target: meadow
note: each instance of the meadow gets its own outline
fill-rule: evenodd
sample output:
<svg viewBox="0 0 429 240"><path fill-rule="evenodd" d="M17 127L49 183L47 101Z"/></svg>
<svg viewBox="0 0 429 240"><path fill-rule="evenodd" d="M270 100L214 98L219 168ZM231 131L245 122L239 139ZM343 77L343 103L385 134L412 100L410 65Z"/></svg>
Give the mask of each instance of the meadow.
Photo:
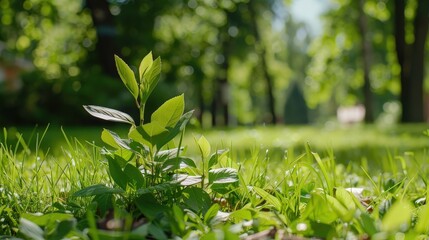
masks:
<svg viewBox="0 0 429 240"><path fill-rule="evenodd" d="M345 127L333 124L322 126L296 127L264 127L224 129L202 131L192 127L193 110L186 112L184 94L168 99L150 115L150 119L145 118L145 107L148 98L157 84L161 70L160 58L154 59L150 52L141 62L137 75L120 57L115 57L118 72L125 86L133 96L139 113L139 122L126 113L102 106L84 105L84 109L93 117L122 124L129 127L67 128L51 126L31 129L4 128L0 146L0 235L4 238L39 239L286 239L318 238L327 239L427 239L429 232L429 208L426 204L428 189L427 139L428 132L425 125L379 126L354 125Z"/></svg>
<svg viewBox="0 0 429 240"><path fill-rule="evenodd" d="M210 130L186 129L181 145L186 147L181 154L194 161L196 169L203 167L202 161L212 161L214 155L218 160L209 168L236 169L237 181L221 182L218 187L206 176L207 182L203 184L199 181L187 183L174 189L153 188L156 198L139 199L152 207L158 206L163 212L152 212L138 205L135 210L128 202L135 197L136 192L130 193L129 187L121 193L103 150L109 147L100 140L102 127L83 128L50 126L42 128L5 128L0 143L0 179L0 233L4 236L13 236L28 239L38 236L42 239L60 239L64 237L106 239L129 239L148 238L221 239L226 236L245 239L303 237L365 239L381 239L399 237L417 237L424 239L428 237L429 210L426 206L429 137L425 135L427 125L398 125L388 127L355 125L351 126L286 126L224 129ZM97 194L89 197L76 196L76 192L99 183L117 190L108 194L112 199L108 200ZM125 138L127 129L117 125L109 126ZM206 140L209 153L201 152L202 134ZM203 200L193 200L186 194L190 194ZM177 146L181 139L177 137L173 141ZM174 172L189 172L178 168ZM205 169L208 176L211 169Z"/></svg>

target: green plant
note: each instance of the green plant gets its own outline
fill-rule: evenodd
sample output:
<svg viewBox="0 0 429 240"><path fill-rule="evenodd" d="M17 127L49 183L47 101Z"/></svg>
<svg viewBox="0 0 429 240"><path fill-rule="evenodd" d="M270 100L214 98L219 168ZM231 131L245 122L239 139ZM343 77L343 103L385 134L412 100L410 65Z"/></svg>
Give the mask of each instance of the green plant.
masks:
<svg viewBox="0 0 429 240"><path fill-rule="evenodd" d="M185 150L180 151L178 159L173 157L162 165L168 167L153 186L147 180L141 188L133 189L133 182L128 182L125 190L118 185L110 174L109 157L121 148L101 149L92 145L89 149L78 141L66 138L68 148L62 150L63 155L46 153L40 147L44 134L39 138L36 134L36 151L32 151L32 139L24 141L21 134L17 134L17 146L0 143L1 172L0 179L0 234L0 238L18 237L26 239L55 239L64 238L95 239L192 238L211 239L219 238L235 239L249 237L254 238L315 237L327 239L337 238L366 239L391 239L395 238L426 239L428 235L429 209L426 204L428 168L424 165L426 158L407 152L402 155L395 153L395 158L389 155L387 161L398 166L380 165L381 173L371 173L367 162L350 161L347 166L337 162L332 150L318 156L307 146L305 153L295 155L294 149L288 149L280 158L278 153L256 148L253 152L231 151L216 151L211 155L213 147L205 137L194 138L199 154L193 158L185 157ZM178 148L169 143L157 152L169 151L176 157ZM139 169L145 179L151 176L141 158ZM127 162L135 166L137 153ZM72 197L74 192L91 197ZM11 138L11 134L4 133L4 139ZM175 161L180 161L179 166L174 165Z"/></svg>
<svg viewBox="0 0 429 240"><path fill-rule="evenodd" d="M429 194L427 180L428 170L424 164L426 158L407 152L402 155L390 155L379 163L383 173L372 173L367 159L351 161L345 165L337 162L332 150L327 152L327 156L317 154L306 144L304 153L296 156L292 147L283 153L262 148L251 151L238 151L216 150L203 135L194 139L198 155L189 157L188 144L183 143L185 128L192 115L192 111L185 113L184 95L180 95L165 102L153 113L148 121L143 119L146 101L159 79L161 61L148 54L141 62L138 78L120 58L115 57L122 81L135 99L140 118L137 122L128 114L112 109L96 106L83 106L90 114L103 119L127 123L131 126L125 139L113 131L104 128L100 138L108 146L101 148L92 144L92 151L77 140L73 142L64 134L69 149L61 148L64 156L52 158L39 147L46 132L36 138L36 151L31 151L30 143L23 140L22 135L17 134L17 144L14 148L7 144L7 130L0 145L0 234L36 239L56 239L77 237L83 239L136 239L149 238L164 239L178 237L184 239L226 239L253 238L283 238L287 235L324 238L379 239L393 238L426 239L429 232L429 209L425 201ZM362 151L367 156L371 151Z"/></svg>
<svg viewBox="0 0 429 240"><path fill-rule="evenodd" d="M238 182L237 170L219 160L225 159L225 151L219 151L214 154L210 154L210 145L203 136L198 139L197 143L201 153L201 159L200 164L192 159L183 156L184 149L181 145L183 135L187 124L192 116L193 111L184 112L185 107L183 94L172 98L161 105L151 116L150 121L146 122L144 118L146 102L158 82L161 69L161 58L154 59L150 53L141 60L137 77L129 66L119 57L115 56L116 66L121 79L134 98L138 109L140 118L137 124L130 115L120 111L104 107L89 105L84 106L85 110L92 116L106 120L131 124L127 138L122 138L116 133L107 129L102 130L101 138L110 148L103 148L103 154L107 160L108 172L113 184L99 184L88 186L74 193L74 197L93 197L93 205L88 208L89 215L96 213L102 221L98 221L98 226L89 226L92 231L93 237L102 236L103 230L130 231L162 238L166 237L165 233L185 234L183 226L175 226L165 225L165 219L172 216L182 215L186 212L194 222L202 215L206 222L217 214L219 208L213 207L212 196L231 191ZM177 146L174 141L176 137L180 138Z"/></svg>

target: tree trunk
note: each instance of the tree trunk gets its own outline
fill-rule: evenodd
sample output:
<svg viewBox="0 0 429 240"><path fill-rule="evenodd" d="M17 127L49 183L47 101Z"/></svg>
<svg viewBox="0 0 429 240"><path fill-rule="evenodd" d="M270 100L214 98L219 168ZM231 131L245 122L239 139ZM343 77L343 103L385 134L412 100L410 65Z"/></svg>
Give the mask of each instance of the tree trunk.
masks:
<svg viewBox="0 0 429 240"><path fill-rule="evenodd" d="M414 122L424 122L423 96L424 62L425 55L424 55L429 23L429 1L425 0L419 0L414 21L414 42L410 45L405 42L405 0L395 0L395 20L394 24L396 49L398 61L401 67L401 71L400 75L401 81L401 90L402 116L401 120L403 123Z"/></svg>
<svg viewBox="0 0 429 240"><path fill-rule="evenodd" d="M212 118L212 126L229 126L229 116L228 89L228 84L226 76L219 76L216 81L214 85L215 93L212 100L211 110ZM226 64L222 64L222 68L219 74L222 75L226 75L227 73L228 63L224 63Z"/></svg>
<svg viewBox="0 0 429 240"><path fill-rule="evenodd" d="M214 92L211 109L212 111L212 126L229 126L229 86L227 77L228 73L230 53L230 38L227 32L228 30L228 26L231 13L226 10L227 20L223 30L219 35L222 57L222 62L220 62L220 68L218 72L217 77L214 84Z"/></svg>
<svg viewBox="0 0 429 240"><path fill-rule="evenodd" d="M364 97L365 117L365 123L371 123L374 121L373 110L373 97L371 89L370 73L371 69L372 55L372 47L370 39L368 37L368 28L367 17L364 11L365 0L359 0L359 29L361 36L361 40L362 46L361 50L363 65L364 78L363 93Z"/></svg>
<svg viewBox="0 0 429 240"><path fill-rule="evenodd" d="M202 82L200 81L198 81L196 85L197 91L197 98L199 109L200 110L196 112L196 116L198 120L202 127L204 125L203 120L203 116L206 109L205 110L205 105L203 93L203 89Z"/></svg>
<svg viewBox="0 0 429 240"><path fill-rule="evenodd" d="M276 124L278 119L275 108L275 103L273 81L269 73L268 72L268 68L265 56L266 54L265 48L263 47L260 54L262 68L264 76L266 80L267 88L268 100L269 108L271 115L272 118L270 123L272 124Z"/></svg>
<svg viewBox="0 0 429 240"><path fill-rule="evenodd" d="M93 23L96 29L97 35L96 51L98 55L99 61L101 65L103 72L113 77L117 77L117 73L114 58L114 54L117 54L117 48L115 42L116 31L115 30L113 17L109 9L109 3L105 0L87 0L86 5L91 12Z"/></svg>
<svg viewBox="0 0 429 240"><path fill-rule="evenodd" d="M411 49L410 59L411 65L409 75L410 87L409 91L410 101L412 102L410 107L414 107L416 109L410 115L410 122L424 122L423 94L424 96L424 74L425 52L425 48L427 37L429 25L429 0L419 0L414 21L414 41L413 45Z"/></svg>
<svg viewBox="0 0 429 240"><path fill-rule="evenodd" d="M277 123L277 116L275 108L275 103L273 81L271 76L268 71L268 68L266 58L266 50L264 45L261 40L260 33L257 25L256 16L256 12L253 5L255 0L251 0L248 4L249 12L251 21L252 29L255 38L256 46L256 51L259 56L261 63L261 68L263 72L264 79L265 77L267 90L269 110L271 115L271 119L270 124L274 124Z"/></svg>

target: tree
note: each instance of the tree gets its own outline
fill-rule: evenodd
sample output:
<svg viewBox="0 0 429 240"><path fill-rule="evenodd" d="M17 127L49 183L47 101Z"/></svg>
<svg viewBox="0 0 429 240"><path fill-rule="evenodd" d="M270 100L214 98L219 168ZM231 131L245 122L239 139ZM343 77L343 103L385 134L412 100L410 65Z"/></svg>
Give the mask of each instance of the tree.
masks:
<svg viewBox="0 0 429 240"><path fill-rule="evenodd" d="M249 13L248 0L215 1L197 0L130 1L108 0L72 1L63 0L51 1L20 1L4 0L0 9L1 20L0 41L5 42L7 52L31 59L38 72L26 79L33 84L23 84L28 89L20 92L25 98L16 97L25 108L16 107L16 100L8 109L19 109L32 110L39 106L49 106L47 110L34 110L34 115L45 116L46 121L53 122L52 116L60 116L76 123L80 121L77 117L66 117L81 111L81 102L86 99L95 104L102 102L113 108L118 108L125 111L133 106L126 104L129 95L118 91L116 85L121 83L116 74L113 54L119 55L134 68L139 65L139 59L152 49L154 55L163 57L163 80L149 101L146 113L150 114L162 101L178 92L186 92L189 107L197 109L197 115L202 122L204 113L208 116L211 109L215 109L211 115L220 117L220 124L249 124L269 121L281 107L277 99L283 94L289 78L287 65L284 61L285 47L279 34L271 25L278 18L275 14L276 6L283 4L283 0L252 1L255 7L253 16ZM121 98L112 100L111 94L119 94ZM94 89L100 90L100 84L104 88L94 96ZM43 92L38 89L41 82L43 86ZM256 34L252 26L258 25ZM24 113L20 116L31 116ZM269 85L265 83L271 78ZM53 115L45 115L46 111Z"/></svg>
<svg viewBox="0 0 429 240"><path fill-rule="evenodd" d="M109 3L105 0L88 0L90 1L85 1L86 5L90 10L92 18L92 21L96 30L97 34L96 51L98 55L98 60L103 70L103 72L112 77L117 77L117 73L114 58L113 59L114 54L121 54L118 52L118 48L115 42L117 34L114 22L114 18L109 9Z"/></svg>
<svg viewBox="0 0 429 240"><path fill-rule="evenodd" d="M394 0L394 34L395 38L397 59L401 69L400 77L401 81L401 93L400 97L402 105L402 122L424 122L423 105L423 86L424 74L425 52L425 46L428 32L429 22L429 1L425 0L418 0L414 16L412 39L411 43L407 43L406 39L407 31L407 27L405 14L406 6L406 1L402 0Z"/></svg>
<svg viewBox="0 0 429 240"><path fill-rule="evenodd" d="M71 102L85 83L82 77L82 61L86 59L95 39L95 32L91 26L91 16L86 11L82 11L82 1L69 1L65 0L49 1L24 1L2 0L0 10L0 44L3 48L0 54L0 65L14 64L18 60L24 60L34 66L32 70L21 74L22 84L12 93L3 90L0 81L0 102L5 103L0 106L0 121L5 124L53 123L59 121L63 123L77 121L77 110L82 108Z"/></svg>
<svg viewBox="0 0 429 240"><path fill-rule="evenodd" d="M331 1L335 5L327 11L323 17L325 25L323 34L312 42L310 49L312 59L307 72L308 74L306 93L307 99L311 107L315 107L321 104L329 104L333 114L339 105L351 105L363 103L366 109L366 122L371 122L376 116L372 115L382 110L383 101L382 96L386 95L390 96L390 102L396 99L391 96L399 93L399 83L395 72L396 62L394 55L394 47L390 24L390 12L386 1L372 0L346 1Z"/></svg>
<svg viewBox="0 0 429 240"><path fill-rule="evenodd" d="M18 57L24 58L32 61L36 69L44 73L46 78L50 81L55 81L60 85L60 81L70 76L77 76L80 72L78 63L87 56L88 49L92 47L92 43L94 39L94 33L91 27L91 18L88 13L82 10L81 1L69 1L65 0L51 1L21 1L5 0L1 2L0 15L1 16L0 41L4 43L5 49L11 58Z"/></svg>
<svg viewBox="0 0 429 240"><path fill-rule="evenodd" d="M308 107L305 98L304 99L302 88L304 87L306 75L305 73L311 59L307 52L311 41L310 33L306 24L302 22L298 22L294 20L292 13L289 13L285 23L285 38L287 46L287 56L286 61L292 71L292 81L289 85L284 107L284 124L305 124L309 123L308 114Z"/></svg>
<svg viewBox="0 0 429 240"><path fill-rule="evenodd" d="M255 8L257 7L255 1L251 0L248 4L248 9L249 9L251 29L252 29L255 40L255 45L256 51L259 56L260 62L260 66L263 73L263 78L265 79L266 83L268 102L268 108L271 115L271 120L267 123L275 124L278 119L276 111L276 105L274 95L273 84L273 80L269 72L268 67L266 56L266 47L261 39L261 35L257 21L257 16Z"/></svg>
<svg viewBox="0 0 429 240"><path fill-rule="evenodd" d="M218 61L219 67L217 76L213 84L215 94L212 100L211 106L212 126L228 126L230 121L229 93L229 89L228 72L230 66L231 48L231 38L228 33L228 29L230 24L231 12L227 9L223 9L226 20L225 24L222 27L218 37L219 39L220 52L218 56Z"/></svg>
<svg viewBox="0 0 429 240"><path fill-rule="evenodd" d="M212 117L212 125L228 125L229 111L228 83L229 85L228 76L231 38L227 31L230 24L228 20L235 8L235 4L222 3L218 4L214 4L203 1L183 1L182 3L173 5L167 10L158 16L156 21L157 27L154 33L157 43L155 47L163 57L164 61L168 64L169 70L167 78L176 83L180 82L182 86L186 86L187 96L192 97L194 101L193 107L197 108L197 116L202 122L205 111L210 110Z"/></svg>
<svg viewBox="0 0 429 240"><path fill-rule="evenodd" d="M201 120L204 113L210 111L212 118L212 125L224 125L234 123L249 123L257 121L264 121L267 110L265 98L266 100L265 82L262 73L272 65L271 55L267 50L265 55L256 52L255 46L264 47L266 43L262 39L271 28L265 28L265 31L257 44L252 26L251 18L255 17L256 21L261 21L262 17L269 18L264 20L271 25L272 21L271 16L273 3L282 1L255 1L258 10L255 16L251 15L248 9L249 2L241 0L209 2L195 0L193 1L179 1L157 17L155 35L158 42L154 49L160 49L159 53L163 56L164 62L168 62L169 71L168 78L180 81L182 85L186 85L187 95L193 98ZM245 77L236 75L236 68L245 69L240 74L253 71L258 72ZM260 62L262 55L267 66L263 69ZM264 88L263 97L260 93L261 81ZM262 113L263 114L254 114L242 113L247 111ZM240 102L234 101L240 97ZM247 109L242 109L243 105Z"/></svg>
<svg viewBox="0 0 429 240"><path fill-rule="evenodd" d="M364 11L365 4L366 0L359 0L358 6L359 12L358 23L359 21L359 30L361 38L361 49L363 72L363 81L364 79L363 88L364 101L365 113L365 122L370 123L374 121L373 110L373 99L371 87L371 82L370 77L372 58L372 44L368 35L368 22L366 13Z"/></svg>

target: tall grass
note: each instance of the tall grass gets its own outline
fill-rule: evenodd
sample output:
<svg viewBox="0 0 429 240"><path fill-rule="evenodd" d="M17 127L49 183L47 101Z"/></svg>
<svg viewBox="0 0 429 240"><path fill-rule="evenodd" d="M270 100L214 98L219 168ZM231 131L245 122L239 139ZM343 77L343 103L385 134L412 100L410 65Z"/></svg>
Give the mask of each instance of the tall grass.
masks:
<svg viewBox="0 0 429 240"><path fill-rule="evenodd" d="M34 213L60 210L65 211L71 211L78 215L82 215L82 211L87 203L80 199L71 199L70 195L83 187L108 180L108 176L105 165L100 156L100 147L81 142L75 138L70 138L64 133L64 141L67 145L61 146L53 156L50 147L42 148L44 138L48 131L48 127L42 132L33 131L27 140L19 133L11 137L18 140L14 144L10 144L8 131L4 130L2 140L0 144L0 205L1 233L9 235L17 231L19 214L27 212Z"/></svg>
<svg viewBox="0 0 429 240"><path fill-rule="evenodd" d="M429 232L424 222L429 219L424 213L428 212L425 202L429 193L428 176L429 172L428 155L429 138L422 134L424 126L404 126L403 128L378 130L374 127L332 130L312 128L292 128L270 128L229 130L204 133L215 149L231 148L221 165L238 169L239 186L223 195L212 196L221 206L221 210L229 213L230 224L241 231L242 236L255 234L275 227L284 231L277 234L331 238L356 238L368 236L374 239L396 236L400 233L409 237L426 237ZM99 143L91 140L99 136L74 136L61 128L55 139L60 142L57 147L54 140L45 141L50 132L48 127L42 130L32 130L20 135L4 129L0 144L0 235L16 235L19 227L18 218L25 213L66 212L85 220L90 199L72 197L73 193L81 189L101 182L112 185L105 160L100 153L104 150ZM185 138L182 143L196 159L200 158L193 140ZM207 219L204 227L192 227L193 231L202 231L208 234L212 230L219 231L219 225L210 225ZM198 217L176 211L176 215L199 223ZM354 194L344 196L344 189ZM197 131L186 135L197 135ZM402 216L392 216L393 212Z"/></svg>

